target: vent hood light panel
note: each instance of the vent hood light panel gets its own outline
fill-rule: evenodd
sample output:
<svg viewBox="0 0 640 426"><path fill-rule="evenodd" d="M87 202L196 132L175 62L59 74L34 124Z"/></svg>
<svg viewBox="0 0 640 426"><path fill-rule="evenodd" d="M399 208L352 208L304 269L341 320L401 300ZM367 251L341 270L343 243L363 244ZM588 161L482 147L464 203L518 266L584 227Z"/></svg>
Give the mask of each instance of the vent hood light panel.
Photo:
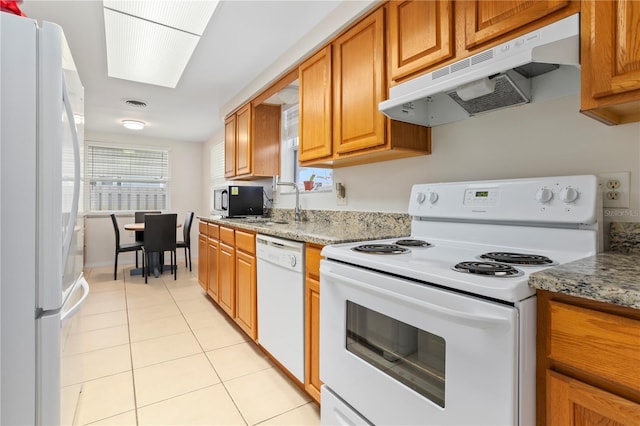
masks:
<svg viewBox="0 0 640 426"><path fill-rule="evenodd" d="M477 54L390 88L390 99L379 103L379 110L392 119L420 125L434 126L460 120L481 113L538 100L536 80L550 82L552 77L574 80L577 73L578 81L563 81L553 85L564 89L556 92L555 97L579 92L579 72L558 72L566 68L578 69L579 65L579 15L576 14ZM479 96L462 102L467 104L463 108L453 99L459 98L458 89L465 95L465 86L488 78L496 78L496 91L486 95L486 88L478 88ZM536 75L541 72L545 74L529 79L511 69L523 67L520 71L525 75Z"/></svg>

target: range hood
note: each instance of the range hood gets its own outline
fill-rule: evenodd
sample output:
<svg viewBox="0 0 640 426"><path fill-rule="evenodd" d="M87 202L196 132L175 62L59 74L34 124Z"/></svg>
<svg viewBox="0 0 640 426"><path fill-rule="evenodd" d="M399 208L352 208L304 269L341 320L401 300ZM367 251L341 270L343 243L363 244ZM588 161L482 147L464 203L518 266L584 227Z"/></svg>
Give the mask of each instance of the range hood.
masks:
<svg viewBox="0 0 640 426"><path fill-rule="evenodd" d="M390 99L379 103L379 110L392 119L425 126L437 126L484 113L541 99L579 93L580 88L579 57L579 15L575 14L564 19L449 65L390 88Z"/></svg>

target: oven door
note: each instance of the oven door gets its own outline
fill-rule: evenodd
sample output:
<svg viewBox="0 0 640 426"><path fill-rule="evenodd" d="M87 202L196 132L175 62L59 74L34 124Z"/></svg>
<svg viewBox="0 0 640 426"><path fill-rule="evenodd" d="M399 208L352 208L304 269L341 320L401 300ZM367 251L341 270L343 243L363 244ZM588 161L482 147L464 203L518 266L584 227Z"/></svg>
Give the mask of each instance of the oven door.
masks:
<svg viewBox="0 0 640 426"><path fill-rule="evenodd" d="M402 279L323 259L321 263L320 344L321 378L325 385L373 424L502 425L518 423L518 312L514 307L444 290L425 284Z"/></svg>

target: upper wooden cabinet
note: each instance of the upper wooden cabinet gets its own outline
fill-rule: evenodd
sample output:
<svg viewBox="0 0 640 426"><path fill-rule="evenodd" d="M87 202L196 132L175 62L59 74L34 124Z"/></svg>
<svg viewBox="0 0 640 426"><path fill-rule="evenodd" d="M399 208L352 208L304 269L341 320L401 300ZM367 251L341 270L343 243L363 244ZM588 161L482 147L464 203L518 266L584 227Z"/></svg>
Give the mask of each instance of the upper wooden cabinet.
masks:
<svg viewBox="0 0 640 426"><path fill-rule="evenodd" d="M333 44L333 86L334 148L337 155L379 146L385 143L384 136L385 116L378 111L378 104L386 98L384 34L384 9L379 9L338 38Z"/></svg>
<svg viewBox="0 0 640 426"><path fill-rule="evenodd" d="M567 0L499 0L492 1L482 0L456 2L456 7L460 7L464 10L465 47L469 50L487 42L493 40L519 28L527 26L537 20L569 6L571 2Z"/></svg>
<svg viewBox="0 0 640 426"><path fill-rule="evenodd" d="M431 66L450 58L454 56L453 25L453 6L451 0L438 0L436 1L391 1L389 7L389 27L390 45L389 54L392 80L397 80L420 70Z"/></svg>
<svg viewBox="0 0 640 426"><path fill-rule="evenodd" d="M232 114L225 119L225 139L224 143L225 153L225 177L232 177L236 176L236 160L235 162L236 154L236 114Z"/></svg>
<svg viewBox="0 0 640 426"><path fill-rule="evenodd" d="M305 162L311 160L330 157L332 153L332 121L331 46L329 45L318 52L299 67L299 138L305 142L299 146L299 162Z"/></svg>
<svg viewBox="0 0 640 426"><path fill-rule="evenodd" d="M235 161L236 165L236 176L247 175L251 173L252 157L253 152L252 152L250 144L251 114L251 105L247 104L236 113L236 136L235 140L236 146L236 157Z"/></svg>
<svg viewBox="0 0 640 426"><path fill-rule="evenodd" d="M225 177L229 179L255 179L274 176L279 174L280 121L281 108L277 105L255 105L248 103L226 118L225 123Z"/></svg>
<svg viewBox="0 0 640 426"><path fill-rule="evenodd" d="M430 154L430 129L406 123L393 122L385 117L378 109L378 103L387 98L387 77L385 30L385 18L387 6L379 8L339 36L329 45L304 62L299 69L301 95L299 157L302 166L340 167L419 155Z"/></svg>
<svg viewBox="0 0 640 426"><path fill-rule="evenodd" d="M389 60L391 73L390 80L394 84L457 61L546 25L580 11L580 2L573 0L554 1L506 0L486 0L430 1L410 0L396 1L392 0L389 4Z"/></svg>
<svg viewBox="0 0 640 426"><path fill-rule="evenodd" d="M632 1L602 1L586 0L582 2L581 27L581 60L582 84L581 111L591 117L608 124L621 124L640 121L640 2Z"/></svg>

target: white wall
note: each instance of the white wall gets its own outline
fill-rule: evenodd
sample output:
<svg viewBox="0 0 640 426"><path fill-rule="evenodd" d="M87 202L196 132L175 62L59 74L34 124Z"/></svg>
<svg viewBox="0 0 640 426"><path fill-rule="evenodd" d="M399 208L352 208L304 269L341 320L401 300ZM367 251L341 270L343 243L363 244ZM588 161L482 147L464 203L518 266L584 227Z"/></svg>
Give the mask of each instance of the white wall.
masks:
<svg viewBox="0 0 640 426"><path fill-rule="evenodd" d="M170 149L170 179L171 197L168 211L178 213L178 222L183 223L187 211L194 211L196 215L204 213L202 196L205 179L208 175L208 168L204 174L202 160L203 144L153 138L146 138L142 136L131 136L88 133L84 135L86 143L95 142L120 146L135 146L161 148ZM85 246L85 265L89 267L112 265L114 260L115 240L112 224L107 212L97 217L93 216L89 213L86 219ZM198 228L196 220L191 230L191 237L192 259L197 261L197 242ZM134 262L134 255L130 253L124 253L119 255L119 264L130 264ZM121 242L125 243L134 241L134 233L121 230ZM133 216L119 218L119 223L121 227L126 223L133 222ZM178 258L184 259L184 249L178 252ZM178 239L182 240L182 228L177 231Z"/></svg>
<svg viewBox="0 0 640 426"><path fill-rule="evenodd" d="M303 208L312 209L406 212L412 184L445 181L455 181L580 174L597 174L605 172L631 171L631 208L616 220L640 220L640 124L606 126L579 113L579 95L574 95L508 109L433 128L432 133L432 154L427 156L334 169L334 181L342 181L346 186L348 202L347 206L337 206L334 194L302 194L301 201ZM278 207L293 208L293 197L283 193L278 199Z"/></svg>

